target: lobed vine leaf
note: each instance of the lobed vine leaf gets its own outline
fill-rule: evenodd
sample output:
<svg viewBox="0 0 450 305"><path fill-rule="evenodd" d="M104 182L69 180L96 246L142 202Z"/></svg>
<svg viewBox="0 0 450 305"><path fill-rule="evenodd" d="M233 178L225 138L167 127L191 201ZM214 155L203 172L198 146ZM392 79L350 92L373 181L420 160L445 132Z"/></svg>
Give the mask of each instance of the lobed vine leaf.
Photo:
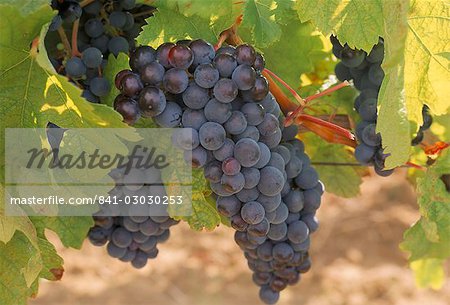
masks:
<svg viewBox="0 0 450 305"><path fill-rule="evenodd" d="M3 304L26 304L26 300L33 292L29 283L30 279L35 280L40 271L30 273L29 264L31 258L39 257L39 251L30 244L30 240L18 230L7 244L0 242L0 267L2 271L0 275L0 281L3 285L0 285L0 302Z"/></svg>
<svg viewBox="0 0 450 305"><path fill-rule="evenodd" d="M55 232L59 237L64 246L78 249L82 247L81 246L89 230L94 224L93 218L89 216L67 216L63 217L59 216L60 217L32 217L31 220L35 226L39 234L43 236L45 229L49 229Z"/></svg>
<svg viewBox="0 0 450 305"><path fill-rule="evenodd" d="M445 278L443 267L444 260L440 259L421 259L416 261L415 261L410 264L412 270L414 271L416 285L422 288L429 287L435 289L439 289L443 285Z"/></svg>
<svg viewBox="0 0 450 305"><path fill-rule="evenodd" d="M427 104L434 115L442 115L448 112L450 108L448 81L450 80L450 59L448 55L450 51L448 42L450 38L450 7L447 1L432 1L429 0L425 1L412 1L407 20L408 28L408 32L406 40L405 59L405 86L406 104L408 111L408 118L419 123L419 127L422 123L422 104ZM414 62L419 64L411 64Z"/></svg>
<svg viewBox="0 0 450 305"><path fill-rule="evenodd" d="M298 20L294 20L281 27L281 36L279 41L267 48L262 49L266 62L266 66L272 71L279 75L285 81L293 87L298 87L300 82L300 76L305 73L312 72L314 69L313 58L318 60L327 56L323 49L323 45L319 33L314 33L315 29L311 23L302 23Z"/></svg>
<svg viewBox="0 0 450 305"><path fill-rule="evenodd" d="M384 153L392 155L386 159L385 167L390 168L402 165L408 161L410 150L410 127L407 115L406 97L403 89L406 75L404 69L405 64L404 53L407 31L407 25L406 16L409 3L392 1L390 4L385 5L386 20L396 26L391 29L391 34L396 37L394 42L394 38L387 36L385 42L385 58L383 62L383 68L385 75L379 94L378 101L379 108L377 126L377 131L381 133Z"/></svg>
<svg viewBox="0 0 450 305"><path fill-rule="evenodd" d="M173 208L169 207L169 214L176 219L181 220L185 220L193 230L199 231L204 229L208 230L212 230L221 223L221 218L216 208L215 201L213 205L210 197L211 193L208 183L204 177L202 169L192 169L192 185L191 192L192 192L190 212L190 216L177 216L179 215L183 215L181 211L182 207L178 208L174 207ZM167 189L169 195L180 195L179 188L175 187L171 188L170 184Z"/></svg>
<svg viewBox="0 0 450 305"><path fill-rule="evenodd" d="M271 6L273 0L247 0L243 10L243 19L242 26L250 29L252 33L252 37L255 45L259 47L265 47L279 40L281 36L281 27L273 20L275 19L274 10Z"/></svg>
<svg viewBox="0 0 450 305"><path fill-rule="evenodd" d="M428 169L426 176L417 180L418 202L421 213L421 218L416 224L406 231L404 235L404 240L400 246L402 250L407 251L410 255L409 260L421 286L429 286L435 288L442 285L442 271L444 260L450 257L450 194L446 189L442 180L440 179L442 175L450 173L450 151L446 150L438 159L435 164Z"/></svg>
<svg viewBox="0 0 450 305"><path fill-rule="evenodd" d="M353 155L346 146L333 144L326 142L314 134L312 133L307 133L302 136L302 140L309 144L314 143L314 145L305 145L305 149L310 157L312 162L329 163L332 163L330 165L323 164L313 165L316 170L318 171L320 179L324 184L327 192L330 192L340 196L348 198L357 196L360 192L360 186L362 182L361 175L363 171L359 166L337 166L333 163L346 163L350 164L355 163ZM339 176L339 180L335 178Z"/></svg>
<svg viewBox="0 0 450 305"><path fill-rule="evenodd" d="M383 21L382 0L367 1L365 0L348 0L344 1L336 0L302 0L297 2L296 8L302 21L312 20L324 34L336 33L340 40L348 43L350 47L354 47L370 50L378 41L379 37L383 31Z"/></svg>
<svg viewBox="0 0 450 305"><path fill-rule="evenodd" d="M201 38L211 42L216 41L219 33L215 33L209 25L208 20L200 17L187 17L181 13L178 9L171 10L166 8L159 8L157 12L155 12L154 16L147 19L147 25L143 27L141 34L137 38L138 43L142 45L149 45L156 48L156 47L165 42L174 42L181 39L196 39Z"/></svg>

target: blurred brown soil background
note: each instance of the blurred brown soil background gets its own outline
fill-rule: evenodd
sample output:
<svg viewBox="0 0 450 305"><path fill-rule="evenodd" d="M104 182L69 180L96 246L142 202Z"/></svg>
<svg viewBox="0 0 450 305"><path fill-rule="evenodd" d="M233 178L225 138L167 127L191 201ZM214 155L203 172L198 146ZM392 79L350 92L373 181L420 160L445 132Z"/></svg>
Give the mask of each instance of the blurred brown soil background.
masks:
<svg viewBox="0 0 450 305"><path fill-rule="evenodd" d="M419 217L414 190L405 180L405 173L400 171L388 178L370 177L365 178L359 198L345 199L329 194L325 195L318 216L322 227L313 235L311 253L313 265L310 271L303 276L300 283L282 292L279 305L450 305L450 281L439 291L416 288L412 272L408 269L406 255L398 249L404 231ZM58 250L65 260L65 272L61 282L42 281L38 297L30 302L31 305L227 305L260 304L257 287L252 282L251 275L242 253L233 240L233 230L222 226L213 232L193 232L184 223L172 228L170 240L159 247L159 256L143 269L135 270L130 265L109 257L104 248L95 247L86 242L81 251L66 249L52 236L52 240L57 242Z"/></svg>

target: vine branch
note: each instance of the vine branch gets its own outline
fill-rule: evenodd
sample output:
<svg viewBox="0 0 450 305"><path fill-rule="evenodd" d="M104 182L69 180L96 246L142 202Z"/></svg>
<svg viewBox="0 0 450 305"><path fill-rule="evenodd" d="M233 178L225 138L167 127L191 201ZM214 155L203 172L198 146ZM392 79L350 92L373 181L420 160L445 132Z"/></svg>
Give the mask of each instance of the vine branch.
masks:
<svg viewBox="0 0 450 305"><path fill-rule="evenodd" d="M59 35L62 42L68 54L70 54L72 53L72 49L70 43L66 34L62 26L59 26L57 29L58 35Z"/></svg>

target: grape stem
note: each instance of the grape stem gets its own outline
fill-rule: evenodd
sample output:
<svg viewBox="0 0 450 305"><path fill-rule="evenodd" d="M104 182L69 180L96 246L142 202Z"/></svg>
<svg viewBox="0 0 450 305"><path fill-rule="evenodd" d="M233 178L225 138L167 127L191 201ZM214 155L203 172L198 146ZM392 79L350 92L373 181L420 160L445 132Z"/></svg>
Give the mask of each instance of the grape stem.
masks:
<svg viewBox="0 0 450 305"><path fill-rule="evenodd" d="M131 15L134 15L132 16L136 18L137 17L145 16L146 15L150 15L157 10L155 9L157 8L153 8L153 9L137 13Z"/></svg>
<svg viewBox="0 0 450 305"><path fill-rule="evenodd" d="M72 53L72 49L70 43L64 30L62 26L59 26L57 29L58 35L59 35L62 42L67 53L70 54Z"/></svg>
<svg viewBox="0 0 450 305"><path fill-rule="evenodd" d="M313 100L329 94L342 88L350 85L348 81L345 81L335 86L329 88L323 91L308 97L305 100L304 98L305 104L300 106L287 116L285 122L285 126L287 126L291 125L294 120L303 110L306 104Z"/></svg>
<svg viewBox="0 0 450 305"><path fill-rule="evenodd" d="M83 0L83 1L79 3L80 7L84 7L90 4L96 0Z"/></svg>
<svg viewBox="0 0 450 305"><path fill-rule="evenodd" d="M288 98L277 84L269 74L264 71L262 73L269 83L270 92L274 95L278 103L279 103L284 114L286 114L294 110L297 106L296 104L292 103L292 101Z"/></svg>
<svg viewBox="0 0 450 305"><path fill-rule="evenodd" d="M110 25L110 23L107 12L106 12L105 8L102 8L100 11L100 13L101 17L105 20L107 24L105 26L107 32L112 36L120 36L120 32L115 28Z"/></svg>
<svg viewBox="0 0 450 305"><path fill-rule="evenodd" d="M73 24L72 37L72 56L76 56L80 58L81 54L78 49L77 42L77 38L79 26L80 19L76 19Z"/></svg>
<svg viewBox="0 0 450 305"><path fill-rule="evenodd" d="M98 71L99 77L102 77L102 70L101 66L102 65L98 66Z"/></svg>
<svg viewBox="0 0 450 305"><path fill-rule="evenodd" d="M273 77L281 83L287 89L288 89L295 98L299 103L300 105L305 106L306 104L306 100L304 99L293 89L283 80L273 72L266 68L265 68L263 72L265 72L269 74L269 75Z"/></svg>
<svg viewBox="0 0 450 305"><path fill-rule="evenodd" d="M365 166L358 163L349 163L331 162L312 162L310 163L314 165L325 166L351 166L360 167Z"/></svg>
<svg viewBox="0 0 450 305"><path fill-rule="evenodd" d="M299 114L294 120L297 125L302 125L313 132L318 135L323 139L331 143L336 143L346 145L355 148L357 145L355 137L350 131L340 126L335 124L315 117L310 115L304 114Z"/></svg>
<svg viewBox="0 0 450 305"><path fill-rule="evenodd" d="M345 166L360 167L364 167L366 166L358 163L330 162L324 162L318 161L316 162L311 162L312 165L321 166ZM408 162L404 165L398 167L405 168L410 168L412 167L421 170L426 170L426 167L422 166L409 162Z"/></svg>
<svg viewBox="0 0 450 305"><path fill-rule="evenodd" d="M235 20L235 21L231 27L225 30L219 35L219 39L217 43L214 45L214 49L217 50L221 47L224 42L226 42L231 45L235 45L242 44L243 40L237 35L237 30L240 25L241 24L243 19L243 15L241 13Z"/></svg>
<svg viewBox="0 0 450 305"><path fill-rule="evenodd" d="M416 164L409 161L406 163L406 167L410 167L424 171L426 170L426 168L422 166Z"/></svg>
<svg viewBox="0 0 450 305"><path fill-rule="evenodd" d="M441 151L450 147L450 142L448 143L439 141L435 143L434 143L431 145L426 145L422 144L423 148L424 151L427 156L431 156L439 154Z"/></svg>
<svg viewBox="0 0 450 305"><path fill-rule="evenodd" d="M274 73L268 69L264 69L262 73L269 83L270 92L274 95L277 101L281 106L283 113L296 112L295 116L289 115L286 120L290 117L291 123L295 120L298 125L302 125L318 135L327 141L333 143L337 143L347 145L351 147L356 147L357 144L354 135L348 130L330 122L325 121L315 117L301 113L307 103L307 100L300 97L290 86ZM243 40L237 35L237 30L242 21L242 14L236 18L235 23L228 29L222 32L216 45L214 46L215 50L219 49L224 41L231 45L243 44ZM292 102L275 82L272 77L276 78L281 83L292 93L300 105L292 103ZM307 99L309 101L339 89L338 87L333 89L328 89L321 93L312 96ZM345 84L340 86L348 86L348 82L345 82Z"/></svg>
<svg viewBox="0 0 450 305"><path fill-rule="evenodd" d="M312 100L316 99L329 94L342 88L349 86L351 84L347 81L345 81L335 86L329 88L323 91L308 97L305 99L306 103L307 103Z"/></svg>

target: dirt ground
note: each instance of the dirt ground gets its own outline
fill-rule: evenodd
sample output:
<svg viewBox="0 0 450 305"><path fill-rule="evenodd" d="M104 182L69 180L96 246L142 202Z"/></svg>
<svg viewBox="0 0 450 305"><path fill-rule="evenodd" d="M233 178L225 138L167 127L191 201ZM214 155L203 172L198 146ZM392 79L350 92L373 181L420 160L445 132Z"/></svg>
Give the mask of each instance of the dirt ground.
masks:
<svg viewBox="0 0 450 305"><path fill-rule="evenodd" d="M407 267L406 255L397 248L404 230L418 218L415 195L412 188L404 179L404 173L400 172L389 178L367 177L361 189L363 195L353 199L344 199L326 193L319 215L321 226L313 237L312 250L313 268L302 278L301 283L282 292L278 305L450 305L450 280L441 291L416 289L411 271ZM223 305L260 304L257 287L253 283L242 253L234 243L232 230L222 226L213 232L192 232L184 223L173 228L171 237L168 242L160 246L159 256L142 270L135 270L129 265L108 257L104 248L98 248L85 243L81 251L65 249L58 245L61 254L65 260L65 274L60 282L42 281L39 296L29 304L37 305Z"/></svg>

